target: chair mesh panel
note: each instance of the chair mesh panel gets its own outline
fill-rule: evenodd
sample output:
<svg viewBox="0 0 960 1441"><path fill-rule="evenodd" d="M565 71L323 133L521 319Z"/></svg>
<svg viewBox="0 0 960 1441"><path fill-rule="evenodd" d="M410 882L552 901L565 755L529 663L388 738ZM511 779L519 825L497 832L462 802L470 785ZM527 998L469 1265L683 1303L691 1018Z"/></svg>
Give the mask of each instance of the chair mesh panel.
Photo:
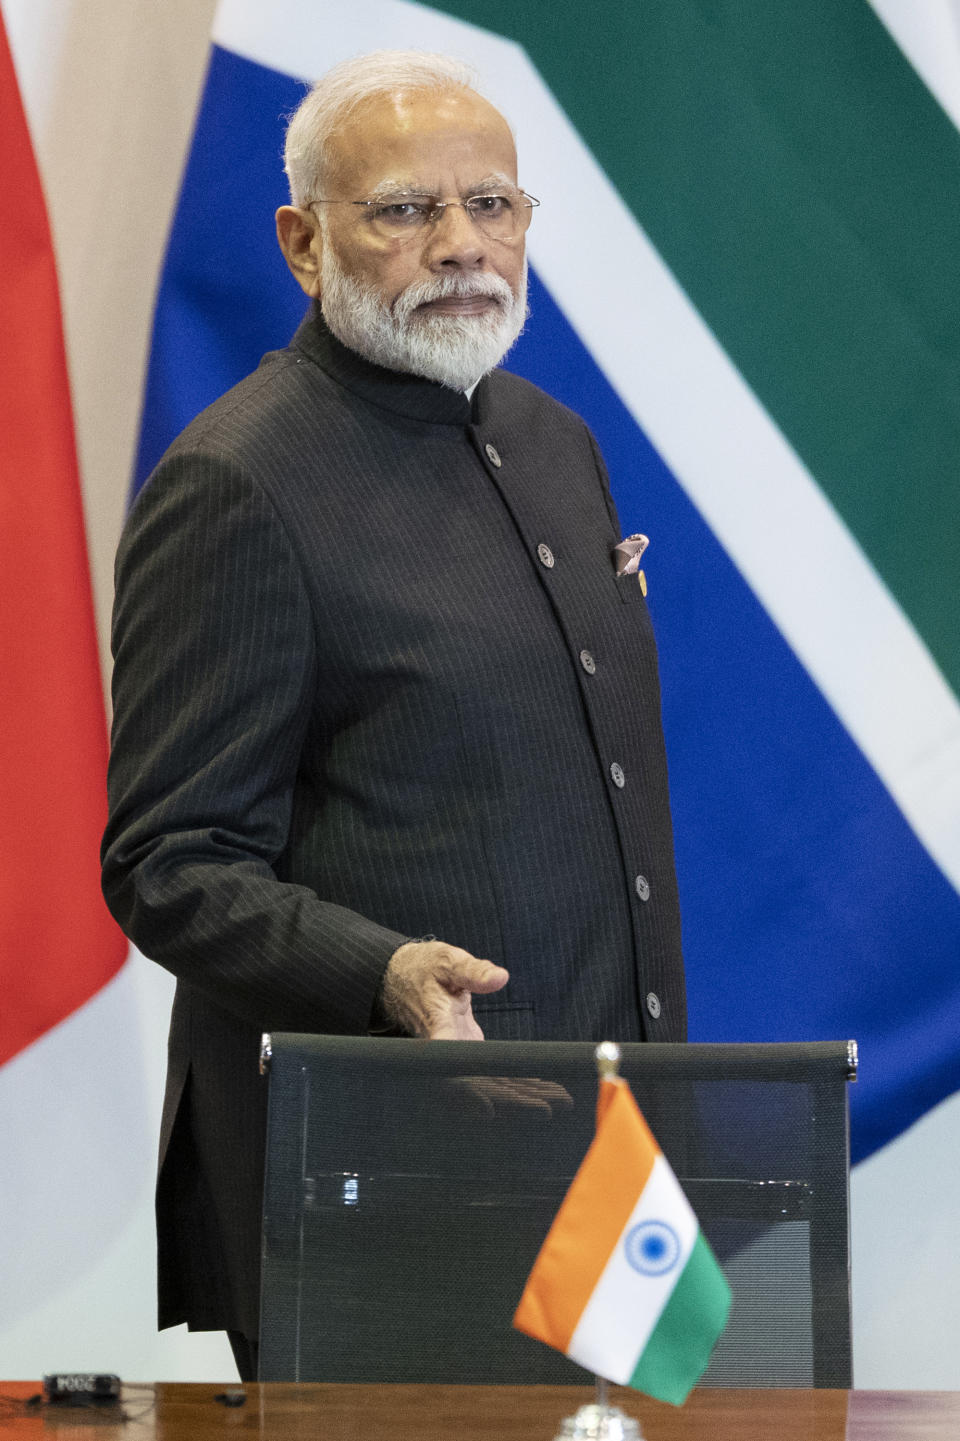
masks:
<svg viewBox="0 0 960 1441"><path fill-rule="evenodd" d="M273 1035L263 1242L260 1374L263 1380L390 1382L568 1382L588 1379L580 1367L511 1328L512 1314L544 1236L593 1135L597 1084L592 1045L583 1043L463 1043ZM799 1045L634 1045L622 1047L621 1070L695 1209L731 1284L735 1298L730 1323L716 1350L703 1384L738 1386L850 1386L846 1042ZM566 1099L547 1110L522 1104L525 1077L562 1086Z"/></svg>

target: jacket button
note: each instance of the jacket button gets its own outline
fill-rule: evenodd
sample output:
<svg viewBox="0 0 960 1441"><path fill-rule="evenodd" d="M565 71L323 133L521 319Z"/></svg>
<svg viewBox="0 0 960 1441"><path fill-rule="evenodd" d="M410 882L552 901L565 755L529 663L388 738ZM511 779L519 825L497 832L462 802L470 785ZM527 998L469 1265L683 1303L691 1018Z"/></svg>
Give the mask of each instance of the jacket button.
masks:
<svg viewBox="0 0 960 1441"><path fill-rule="evenodd" d="M644 902L648 901L651 893L649 881L642 874L638 874L635 879L635 886L636 892L640 900Z"/></svg>
<svg viewBox="0 0 960 1441"><path fill-rule="evenodd" d="M661 1016L661 1003L657 994L651 991L646 995L646 1008L651 1017L656 1020Z"/></svg>
<svg viewBox="0 0 960 1441"><path fill-rule="evenodd" d="M537 547L537 552L539 559L545 568L553 568L555 561L553 553L549 546L541 542Z"/></svg>
<svg viewBox="0 0 960 1441"><path fill-rule="evenodd" d="M591 653L588 650L584 649L579 652L579 659L582 667L587 674L593 675L596 671L596 663Z"/></svg>
<svg viewBox="0 0 960 1441"><path fill-rule="evenodd" d="M615 762L610 765L609 771L612 781L617 788L623 788L625 784L625 776L623 770L619 764Z"/></svg>
<svg viewBox="0 0 960 1441"><path fill-rule="evenodd" d="M484 447L485 453L490 461L496 468L500 468L502 464L501 458L496 448L491 443L487 443Z"/></svg>

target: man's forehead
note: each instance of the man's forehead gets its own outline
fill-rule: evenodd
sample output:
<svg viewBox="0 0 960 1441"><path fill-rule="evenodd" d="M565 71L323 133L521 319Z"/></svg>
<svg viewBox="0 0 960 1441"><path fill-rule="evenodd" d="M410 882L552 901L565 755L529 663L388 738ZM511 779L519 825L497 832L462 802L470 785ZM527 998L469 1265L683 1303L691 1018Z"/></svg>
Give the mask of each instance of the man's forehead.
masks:
<svg viewBox="0 0 960 1441"><path fill-rule="evenodd" d="M514 179L516 174L515 146L509 127L500 112L473 91L459 90L398 90L372 97L355 108L331 139L330 153L334 172L345 179L362 179L379 190L385 183L433 187L435 170L438 178L450 166L472 172L464 177L471 187L491 178Z"/></svg>

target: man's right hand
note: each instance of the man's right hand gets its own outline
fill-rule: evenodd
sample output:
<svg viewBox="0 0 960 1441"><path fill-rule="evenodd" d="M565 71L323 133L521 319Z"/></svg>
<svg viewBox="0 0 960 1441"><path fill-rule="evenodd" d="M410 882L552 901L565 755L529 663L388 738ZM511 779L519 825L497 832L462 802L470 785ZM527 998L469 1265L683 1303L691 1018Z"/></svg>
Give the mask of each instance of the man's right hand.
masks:
<svg viewBox="0 0 960 1441"><path fill-rule="evenodd" d="M509 975L505 968L474 956L462 949L439 941L415 941L401 945L391 958L384 975L381 999L383 1013L390 1023L415 1036L430 1039L483 1040L483 1033L472 1012L471 995L495 993L508 983Z"/></svg>

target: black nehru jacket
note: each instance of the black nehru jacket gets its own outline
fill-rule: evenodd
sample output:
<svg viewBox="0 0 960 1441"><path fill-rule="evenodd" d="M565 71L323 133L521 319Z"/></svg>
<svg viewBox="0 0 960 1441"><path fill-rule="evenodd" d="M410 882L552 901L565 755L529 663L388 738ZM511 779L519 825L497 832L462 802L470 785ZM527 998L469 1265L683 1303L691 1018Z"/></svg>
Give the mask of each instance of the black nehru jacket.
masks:
<svg viewBox="0 0 960 1441"><path fill-rule="evenodd" d="M620 536L601 458L584 421L525 381L497 370L468 398L438 384L372 366L334 340L314 310L290 343L193 422L164 457L132 511L118 554L110 819L104 842L104 891L113 913L140 949L177 975L158 1193L161 1323L235 1328L256 1336L258 1244L265 1096L256 1065L262 1030L366 1033L389 956L406 938L430 933L509 968L510 985L473 1006L489 1038L679 1040L685 1036L684 985L655 645L637 578L616 579L611 551Z"/></svg>

